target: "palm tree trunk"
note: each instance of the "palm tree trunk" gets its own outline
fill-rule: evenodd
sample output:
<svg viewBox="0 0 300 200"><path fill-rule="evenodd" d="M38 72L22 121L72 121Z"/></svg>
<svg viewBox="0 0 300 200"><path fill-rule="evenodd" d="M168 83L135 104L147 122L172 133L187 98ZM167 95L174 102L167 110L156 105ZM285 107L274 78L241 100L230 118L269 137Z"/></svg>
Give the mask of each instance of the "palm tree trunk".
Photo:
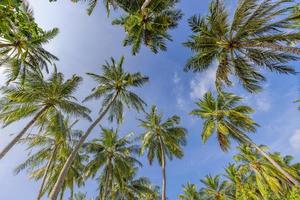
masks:
<svg viewBox="0 0 300 200"><path fill-rule="evenodd" d="M0 48L9 47L10 46L14 46L12 44L2 43L0 43Z"/></svg>
<svg viewBox="0 0 300 200"><path fill-rule="evenodd" d="M96 126L103 118L109 109L113 102L114 102L118 95L118 92L117 92L112 99L108 104L102 111L98 118L92 123L85 133L80 139L69 156L61 171L57 180L50 194L50 195L49 199L54 200L56 200L60 190L63 184L65 177L75 158L75 157L80 149L84 142L87 138L91 132Z"/></svg>
<svg viewBox="0 0 300 200"><path fill-rule="evenodd" d="M71 193L70 198L72 200L74 199L74 183L73 183L71 188L71 192L69 193Z"/></svg>
<svg viewBox="0 0 300 200"><path fill-rule="evenodd" d="M55 147L47 164L45 173L44 173L41 186L40 186L37 198L36 199L36 200L40 200L42 196L42 192L44 188L44 184L45 185L48 173L49 173L50 167L54 159L54 157L56 153L57 148Z"/></svg>
<svg viewBox="0 0 300 200"><path fill-rule="evenodd" d="M161 138L159 137L161 152L162 156L161 154L162 158L161 156L162 162L162 200L166 200L166 181L167 183L166 176L166 168L165 157L165 153Z"/></svg>
<svg viewBox="0 0 300 200"><path fill-rule="evenodd" d="M268 42L258 42L260 43L256 43L250 44L252 43L248 43L244 46L250 47L263 48L272 50L284 53L287 53L296 55L300 55L300 48L288 46L276 44Z"/></svg>
<svg viewBox="0 0 300 200"><path fill-rule="evenodd" d="M150 4L151 0L145 0L141 8L141 11L144 12L147 6Z"/></svg>
<svg viewBox="0 0 300 200"><path fill-rule="evenodd" d="M104 187L103 193L99 195L101 196L100 200L105 200L107 194L107 190L109 185L109 179L111 176L110 177L111 170L109 170L108 173L108 175L106 175ZM109 159L108 164L110 167L109 169L111 169L111 159Z"/></svg>
<svg viewBox="0 0 300 200"><path fill-rule="evenodd" d="M299 188L300 188L300 184L298 180L297 180L288 173L273 159L264 151L258 146L253 142L250 140L245 138L245 139L247 142L249 144L259 151L276 169L280 172L290 181L296 186Z"/></svg>
<svg viewBox="0 0 300 200"><path fill-rule="evenodd" d="M38 119L48 108L46 105L45 107L38 112L34 117L23 129L7 146L0 152L0 160L4 157L9 150L18 142L27 131Z"/></svg>

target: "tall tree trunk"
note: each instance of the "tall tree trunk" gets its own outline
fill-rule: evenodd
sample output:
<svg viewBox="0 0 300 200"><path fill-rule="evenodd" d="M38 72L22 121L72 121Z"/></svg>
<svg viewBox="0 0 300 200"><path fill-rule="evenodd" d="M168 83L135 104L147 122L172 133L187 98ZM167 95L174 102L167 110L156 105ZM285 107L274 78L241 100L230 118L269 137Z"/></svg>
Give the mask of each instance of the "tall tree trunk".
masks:
<svg viewBox="0 0 300 200"><path fill-rule="evenodd" d="M100 194L101 198L100 200L104 200L106 199L107 191L107 190L109 186L109 180L111 176L111 159L109 159L108 164L110 167L107 175L105 179L104 189L102 194Z"/></svg>
<svg viewBox="0 0 300 200"><path fill-rule="evenodd" d="M244 138L248 144L249 144L259 151L277 170L281 173L292 183L299 188L300 188L300 184L298 180L297 180L283 169L277 162L273 159L263 150L253 142L249 139Z"/></svg>
<svg viewBox="0 0 300 200"><path fill-rule="evenodd" d="M55 184L50 194L50 195L49 199L54 200L56 200L60 190L61 190L65 177L72 164L73 160L74 162L75 157L80 149L84 142L87 138L91 132L96 126L103 118L109 109L110 107L117 97L118 96L118 92L117 92L112 99L108 105L104 108L99 116L90 126L85 133L80 139L69 156L61 171Z"/></svg>
<svg viewBox="0 0 300 200"><path fill-rule="evenodd" d="M167 183L166 176L166 168L165 153L163 145L162 140L160 137L159 135L159 137L160 145L162 157L161 160L162 158L162 198L160 199L165 200L166 200L166 181Z"/></svg>
<svg viewBox="0 0 300 200"><path fill-rule="evenodd" d="M56 154L56 152L57 148L55 147L48 162L46 167L46 171L44 173L41 185L40 186L37 198L36 199L36 200L40 200L42 196L42 191L43 193L44 186L46 182L47 176L49 172L51 165L54 159L54 157Z"/></svg>
<svg viewBox="0 0 300 200"><path fill-rule="evenodd" d="M32 120L30 120L30 121L16 137L1 151L0 156L0 160L4 157L9 150L18 142L27 131L38 119L38 118L49 108L46 106L36 114Z"/></svg>
<svg viewBox="0 0 300 200"><path fill-rule="evenodd" d="M10 46L14 46L12 44L2 43L0 43L0 48L9 47Z"/></svg>
<svg viewBox="0 0 300 200"><path fill-rule="evenodd" d="M248 43L244 45L250 47L263 48L268 49L284 53L287 53L296 55L300 55L300 48L288 46L277 44L272 43L268 42L260 42L256 43L252 43L254 44Z"/></svg>
<svg viewBox="0 0 300 200"><path fill-rule="evenodd" d="M144 12L147 6L150 4L151 0L145 0L141 8L141 11Z"/></svg>

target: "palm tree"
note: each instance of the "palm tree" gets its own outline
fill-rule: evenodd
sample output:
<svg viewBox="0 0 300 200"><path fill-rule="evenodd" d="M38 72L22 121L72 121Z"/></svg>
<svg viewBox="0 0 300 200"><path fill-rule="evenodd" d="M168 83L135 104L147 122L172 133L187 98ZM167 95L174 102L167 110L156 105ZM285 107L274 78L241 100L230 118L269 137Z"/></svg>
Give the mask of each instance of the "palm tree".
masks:
<svg viewBox="0 0 300 200"><path fill-rule="evenodd" d="M201 189L200 193L204 195L204 197L205 195L207 200L225 200L230 199L230 195L228 195L228 189L227 191L228 184L226 181L222 181L220 178L220 176L214 176L208 175L203 179L201 181L205 186L205 187Z"/></svg>
<svg viewBox="0 0 300 200"><path fill-rule="evenodd" d="M1 90L4 96L1 100L0 120L5 126L31 116L33 116L27 124L13 139L0 153L0 159L2 159L6 154L19 140L27 132L29 128L37 124L38 120L41 123L46 118L52 115L56 112L60 112L76 116L80 116L89 119L88 113L91 112L87 108L77 103L76 99L73 95L82 80L81 77L74 75L69 80L64 80L63 74L59 73L55 70L49 78L46 81L41 74L34 72L28 72L25 83L22 83L21 77L16 83L16 84L4 87Z"/></svg>
<svg viewBox="0 0 300 200"><path fill-rule="evenodd" d="M259 155L259 152L251 146L244 145L239 147L238 146L239 154L235 155L234 158L236 161L241 163L241 167L245 169L245 170L254 174L258 189L263 197L263 198L267 198L270 192L268 190L272 192L274 196L280 197L283 191L289 190L289 180L282 174L277 172L277 171L271 163L263 157ZM284 170L290 174L296 177L297 173L293 168L289 167L283 162L277 159L272 155ZM260 149L265 149L265 147L261 146Z"/></svg>
<svg viewBox="0 0 300 200"><path fill-rule="evenodd" d="M68 154L82 133L80 130L72 130L77 121L71 124L69 118L65 118L59 113L57 113L47 121L45 126L38 132L40 133L21 140L24 143L28 144L28 150L35 152L14 170L16 174L17 174L26 169L32 179L41 180L41 184L36 199L40 200L45 193L53 187L53 182L59 171L57 169L62 167ZM81 185L83 182L83 177L80 171L84 169L83 161L85 156L78 155L73 165L72 169L66 178L66 184L62 193L62 195L68 186L73 192L74 184Z"/></svg>
<svg viewBox="0 0 300 200"><path fill-rule="evenodd" d="M293 177L288 173L273 159L262 149L258 146L248 137L246 133L251 132L255 132L257 124L254 121L249 115L254 111L251 107L243 105L239 105L242 99L242 98L230 93L219 93L216 99L209 91L204 95L203 99L196 103L199 109L194 109L191 114L199 117L205 120L204 123L202 133L202 140L205 144L206 140L211 137L213 133L217 134L218 143L223 151L227 151L230 147L230 138L241 143L248 144L256 149L281 173L290 181L297 186L300 187L300 183Z"/></svg>
<svg viewBox="0 0 300 200"><path fill-rule="evenodd" d="M145 133L141 134L142 146L141 153L144 154L147 150L147 156L150 166L156 158L162 168L162 200L166 200L166 158L172 159L175 155L176 158L183 158L183 153L182 146L186 144L186 140L187 130L177 124L181 123L180 122L180 118L175 115L163 121L162 114L157 113L157 108L153 105L149 113L146 113L146 117L145 120L140 120L141 126L145 129Z"/></svg>
<svg viewBox="0 0 300 200"><path fill-rule="evenodd" d="M231 196L235 198L235 199L244 200L260 200L264 198L257 191L257 186L254 181L255 177L250 173L249 175L249 171L240 165L230 164L226 167L225 172L226 172L225 176L228 180L228 189L230 194L231 192Z"/></svg>
<svg viewBox="0 0 300 200"><path fill-rule="evenodd" d="M122 193L125 185L124 179L127 173L131 172L132 168L135 164L142 164L133 156L139 152L139 147L133 144L131 139L132 133L127 134L123 137L119 137L118 131L112 129L108 129L102 128L101 137L97 138L86 144L86 151L93 156L86 166L87 176L94 178L100 170L102 171L98 178L99 182L99 199L103 200L106 199L112 199L112 191L114 184L118 185L121 193Z"/></svg>
<svg viewBox="0 0 300 200"><path fill-rule="evenodd" d="M58 34L58 30L59 29L55 28L49 31L44 31L35 23L32 10L31 11L26 3L22 3L18 9L13 6L5 5L0 6L0 10L5 10L4 13L7 13L6 17L0 26L1 26L0 41L0 66L4 65L7 69L6 71L8 78L8 82L16 79L20 74L24 81L27 70L39 71L45 67L48 72L48 64L59 59L42 47L46 44Z"/></svg>
<svg viewBox="0 0 300 200"><path fill-rule="evenodd" d="M288 46L286 43L299 42L300 36L299 30L292 27L296 19L298 19L300 14L296 15L291 15L294 7L288 4L293 1L279 0L273 1L267 0L263 1L243 0L238 1L238 5L231 21L222 0L213 0L210 6L209 14L205 16L194 16L188 20L194 34L190 38L184 45L189 48L195 53L188 61L186 65L186 70L190 70L202 72L213 66L212 63L217 60L216 83L219 88L224 83L227 85L232 85L229 75L235 75L246 90L253 92L261 90L260 82L266 80L260 71L261 68L280 73L289 74L295 74L295 70L286 63L299 59L295 55L300 55L300 48Z"/></svg>
<svg viewBox="0 0 300 200"><path fill-rule="evenodd" d="M194 184L192 184L188 182L187 185L183 186L183 194L181 194L178 196L180 200L202 200L200 193L198 190L196 185Z"/></svg>
<svg viewBox="0 0 300 200"><path fill-rule="evenodd" d="M111 195L107 195L108 200L109 199L122 200L135 200L139 199L148 200L158 200L159 198L158 193L151 183L149 179L145 177L136 177L138 171L138 167L131 167L130 171L123 176L123 184L121 185L117 182L115 182L111 191Z"/></svg>
<svg viewBox="0 0 300 200"><path fill-rule="evenodd" d="M97 125L104 117L107 113L109 114L108 118L112 121L115 117L119 123L123 118L123 110L125 105L129 108L133 108L138 111L143 110L144 102L139 96L130 90L130 88L135 87L141 87L148 81L148 77L146 77L139 73L129 73L124 71L123 66L124 58L123 56L117 64L113 58L111 58L111 64L107 62L102 68L102 74L100 75L88 73L97 83L98 81L98 86L92 90L92 93L84 100L96 99L103 98L102 107L98 117L95 120L88 128L70 155L65 164L62 170L50 197L51 200L56 200L59 192L63 184L64 178L70 167L77 153L86 139Z"/></svg>
<svg viewBox="0 0 300 200"><path fill-rule="evenodd" d="M176 28L180 19L181 19L182 15L181 11L174 8L178 0L153 1L145 0L147 1L141 0L132 1L130 0L122 0L118 5L125 11L124 15L118 19L114 20L113 23L114 24L123 26L125 31L127 35L124 41L124 46L132 45L132 52L134 56L138 52L143 42L147 47L149 47L155 54L160 50L166 51L166 41L172 40L170 35L168 34L168 30Z"/></svg>

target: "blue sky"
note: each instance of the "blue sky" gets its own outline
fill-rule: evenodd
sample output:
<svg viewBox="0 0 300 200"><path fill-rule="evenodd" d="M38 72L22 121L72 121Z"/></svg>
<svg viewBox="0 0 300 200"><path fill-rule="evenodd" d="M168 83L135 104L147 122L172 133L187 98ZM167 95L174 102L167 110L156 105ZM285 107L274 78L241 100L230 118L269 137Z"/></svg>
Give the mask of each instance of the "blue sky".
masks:
<svg viewBox="0 0 300 200"><path fill-rule="evenodd" d="M192 117L187 114L195 107L193 103L209 90L213 90L214 74L213 68L202 74L196 74L183 72L183 67L191 52L181 45L191 33L186 21L192 14L205 14L209 5L209 0L183 0L178 6L184 12L184 16L178 28L171 32L174 41L168 43L168 51L156 55L143 47L137 56L132 56L130 47L122 47L122 41L125 35L121 27L111 25L111 20L118 14L114 14L108 19L102 5L98 5L92 16L87 16L84 3L73 4L69 1L59 1L55 3L50 3L46 0L28 0L34 10L36 21L46 30L57 26L60 30L60 34L46 47L61 59L56 66L69 77L75 73L83 77L84 81L76 95L82 100L96 84L84 74L88 72L100 73L100 67L111 55L118 60L123 54L125 58L125 68L130 71L139 71L150 77L150 82L141 89L136 90L149 106L155 104L168 116L176 114L182 117L182 125L188 129L188 145L184 148L185 156L182 160L175 160L167 163L168 191L169 200L175 200L181 191L181 186L188 181L196 183L207 174L213 174L220 173L228 162L232 161L232 156L235 151L234 145L230 152L224 154L218 146L214 137L209 140L205 145L201 143L200 132L202 125L201 120ZM238 85L230 90L246 98L244 102L258 110L253 116L261 126L252 138L259 144L266 144L274 151L280 151L284 154L291 154L300 162L300 114L292 100L299 98L300 80L299 76L286 76L264 72L268 79L264 86L265 91L255 95L247 93L241 89ZM0 199L19 200L34 199L39 183L29 180L25 173L15 176L12 169L26 158L27 152L23 146L17 146L0 162ZM144 116L130 111L125 113L125 122L120 128L122 135L132 130L138 134L142 132L136 119ZM161 171L157 164L149 166L145 159L141 158L145 165L140 171L140 175L148 176L157 185L161 185ZM11 140L11 134L15 133L23 127L26 121L15 124L0 130L0 149ZM97 183L89 180L82 190L88 192L88 196L96 195ZM87 104L93 111L94 117L101 106L100 102L93 101ZM226 4L231 11L237 3L233 0L227 0ZM83 121L78 124L77 128L85 130L88 123ZM96 137L99 132L99 128L93 132L91 138ZM293 64L299 71L299 62ZM5 79L1 73L0 78L2 84ZM108 128L113 124L104 123Z"/></svg>

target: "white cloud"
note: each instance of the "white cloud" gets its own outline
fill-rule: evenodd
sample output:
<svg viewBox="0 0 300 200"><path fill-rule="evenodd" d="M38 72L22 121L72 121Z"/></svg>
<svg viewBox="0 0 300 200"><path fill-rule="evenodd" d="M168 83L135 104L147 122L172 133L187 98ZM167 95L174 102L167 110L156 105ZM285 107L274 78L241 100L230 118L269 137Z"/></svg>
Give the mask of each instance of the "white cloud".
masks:
<svg viewBox="0 0 300 200"><path fill-rule="evenodd" d="M191 99L193 100L201 98L207 92L213 88L214 88L215 84L216 67L212 67L206 71L196 75L190 82L190 86L191 90L190 95Z"/></svg>
<svg viewBox="0 0 300 200"><path fill-rule="evenodd" d="M257 110L267 112L265 111L269 111L271 107L271 104L268 98L269 97L264 96L263 97L257 98L256 97L256 102Z"/></svg>
<svg viewBox="0 0 300 200"><path fill-rule="evenodd" d="M181 80L177 72L176 73L175 71L173 80L174 84L177 84L175 85L179 84Z"/></svg>
<svg viewBox="0 0 300 200"><path fill-rule="evenodd" d="M289 141L292 147L296 150L300 150L300 129L297 129L294 133L290 138Z"/></svg>
<svg viewBox="0 0 300 200"><path fill-rule="evenodd" d="M181 109L182 110L186 110L187 108L187 102L184 98L184 88L180 78L177 72L174 73L173 82L175 86L174 93L175 91L176 100L176 104L177 108Z"/></svg>

